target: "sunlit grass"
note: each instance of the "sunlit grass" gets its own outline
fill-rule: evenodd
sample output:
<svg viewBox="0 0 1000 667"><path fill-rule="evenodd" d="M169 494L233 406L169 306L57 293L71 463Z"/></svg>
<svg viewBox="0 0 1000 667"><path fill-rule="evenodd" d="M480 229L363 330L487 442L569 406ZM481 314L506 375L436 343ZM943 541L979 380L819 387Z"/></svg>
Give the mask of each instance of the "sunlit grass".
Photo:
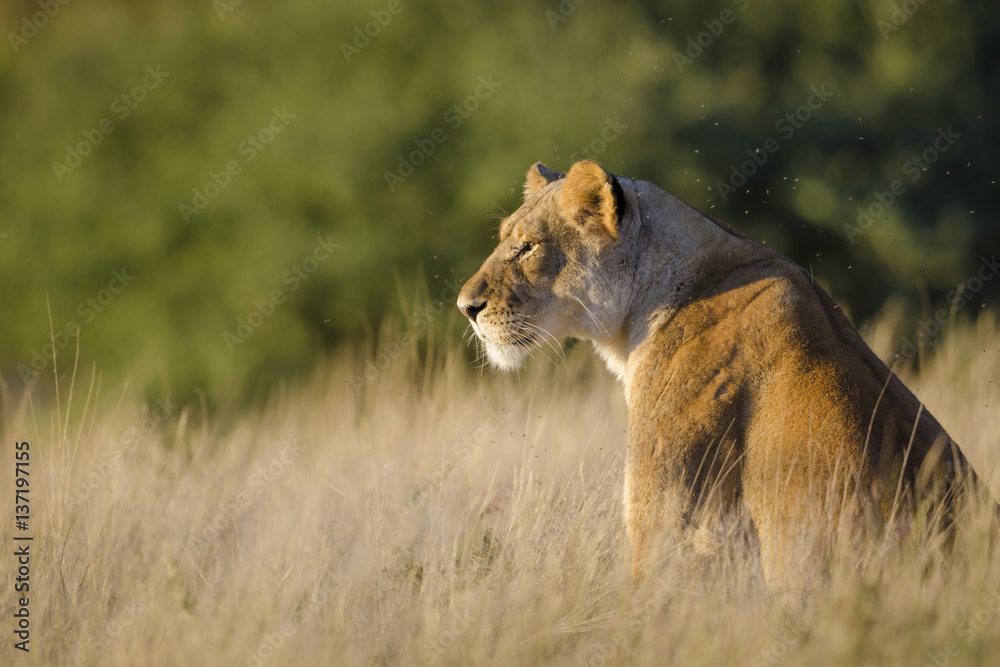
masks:
<svg viewBox="0 0 1000 667"><path fill-rule="evenodd" d="M158 404L140 405L127 388L109 390L79 368L70 394L70 361L61 360L58 408L51 384L30 394L5 386L0 467L4 489L13 478L14 441L31 441L32 505L31 654L13 651L11 595L3 595L0 663L52 665L644 664L773 665L995 664L1000 658L1000 563L987 547L992 526L985 512L972 512L950 552L927 546L878 553L861 567L838 566L829 585L794 612L766 589L754 549L733 543L717 560L692 562L669 550L638 589L631 582L621 500L625 439L623 394L584 345L569 352L564 365L539 359L518 377L474 372L456 347L429 361L409 346L359 392L350 381L364 366L354 349L331 356L309 380L276 387L268 399L250 407ZM995 492L1000 484L1000 331L987 316L939 340L921 373L903 377L956 439ZM12 578L13 497L0 506L5 582Z"/></svg>

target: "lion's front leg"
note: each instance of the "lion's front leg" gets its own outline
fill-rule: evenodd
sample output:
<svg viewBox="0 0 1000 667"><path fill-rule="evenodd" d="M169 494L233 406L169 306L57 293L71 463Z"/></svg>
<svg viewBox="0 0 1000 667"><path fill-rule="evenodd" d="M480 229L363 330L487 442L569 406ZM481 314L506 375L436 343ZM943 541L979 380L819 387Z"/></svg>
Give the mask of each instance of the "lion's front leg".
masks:
<svg viewBox="0 0 1000 667"><path fill-rule="evenodd" d="M626 470L625 502L628 534L631 540L633 575L640 576L644 568L665 547L681 548L687 557L715 557L723 544L719 534L733 528L729 523L740 504L741 468L740 444L734 439L699 438L687 440L658 434L648 440L641 437L630 439Z"/></svg>
<svg viewBox="0 0 1000 667"><path fill-rule="evenodd" d="M657 538L664 534L672 532L676 545L683 541L685 530L690 520L691 493L684 488L682 471L662 460L658 461L652 456L652 448L640 448L649 453L645 456L638 446L630 445L626 468L625 496L626 524L632 550L632 574L635 579L640 579L651 557L656 557L657 547L663 542Z"/></svg>

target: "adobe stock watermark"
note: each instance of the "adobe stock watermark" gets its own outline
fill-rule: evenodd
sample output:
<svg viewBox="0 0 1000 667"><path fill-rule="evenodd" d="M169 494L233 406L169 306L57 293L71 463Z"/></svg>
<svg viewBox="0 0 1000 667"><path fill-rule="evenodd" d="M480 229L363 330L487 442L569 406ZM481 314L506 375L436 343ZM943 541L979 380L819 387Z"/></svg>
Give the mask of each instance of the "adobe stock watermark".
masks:
<svg viewBox="0 0 1000 667"><path fill-rule="evenodd" d="M221 22L224 22L226 14L234 12L236 8L242 5L243 0L213 0L212 6Z"/></svg>
<svg viewBox="0 0 1000 667"><path fill-rule="evenodd" d="M88 638L83 651L79 653L74 661L70 664L74 667L84 667L91 663L108 647L117 639L143 614L148 610L150 604L146 601L126 603L121 610L116 612L113 618L103 627L99 633Z"/></svg>
<svg viewBox="0 0 1000 667"><path fill-rule="evenodd" d="M274 631L264 633L256 647L248 649L245 662L245 667L263 667L297 632L299 627L320 612L329 602L333 592L339 587L348 584L345 577L337 575L329 581L325 581L314 589L308 599L299 606L293 615L279 625Z"/></svg>
<svg viewBox="0 0 1000 667"><path fill-rule="evenodd" d="M717 181L715 186L723 202L727 201L729 195L737 192L738 188L744 185L751 176L767 163L770 157L781 149L783 145L773 136L766 138L761 147L744 151L750 158L737 165L731 165L728 182ZM799 129L835 94L827 89L823 83L820 87L810 86L810 94L802 105L777 120L774 125L774 129L786 141L790 140Z"/></svg>
<svg viewBox="0 0 1000 667"><path fill-rule="evenodd" d="M209 171L209 180L200 188L192 188L193 198L190 204L183 202L179 204L179 211L186 224L190 224L192 218L199 215L242 171L243 165L252 163L297 116L284 107L279 111L276 107L272 109L272 116L256 133L249 135L237 147L237 152L243 159L243 164L234 159L227 162L219 172Z"/></svg>
<svg viewBox="0 0 1000 667"><path fill-rule="evenodd" d="M407 321L407 329L399 333L393 341L379 345L374 359L367 359L362 375L353 374L348 380L351 384L357 396L361 391L372 384L398 359L409 351L420 337L427 331L435 319L445 310L446 304L456 301L462 285L447 279L444 282L445 287L440 293L437 301L429 303L421 310L414 311Z"/></svg>
<svg viewBox="0 0 1000 667"><path fill-rule="evenodd" d="M37 6L41 9L28 16L22 16L21 29L18 33L8 32L7 36L15 55L19 53L21 47L26 44L59 13L62 7L68 4L72 0L39 0Z"/></svg>
<svg viewBox="0 0 1000 667"><path fill-rule="evenodd" d="M724 31L726 26L734 23L739 15L732 10L727 8L721 11L718 19L705 20L701 23L707 29L687 38L687 46L683 53L679 51L674 51L672 58L679 72L683 73L684 67L691 64L704 53L705 49L709 48ZM750 0L732 0L740 12L745 11L750 5Z"/></svg>
<svg viewBox="0 0 1000 667"><path fill-rule="evenodd" d="M84 158L90 155L98 145L102 143L106 135L111 134L116 129L115 121L108 117L104 117L97 124L96 128L80 130L85 138L72 146L67 144L64 162L53 161L51 165L58 181L62 182L65 175L70 173L82 164ZM114 99L110 105L110 110L119 122L124 120L146 99L148 94L157 88L171 73L161 71L159 63L154 67L149 65L145 69L146 74L138 84Z"/></svg>
<svg viewBox="0 0 1000 667"><path fill-rule="evenodd" d="M995 252L991 258L981 257L981 263L976 273L970 277L959 287L947 293L946 300L951 306L950 308L941 308L936 311L933 317L919 322L916 328L916 332L909 338L903 336L900 350L896 356L909 360L918 354L920 343L932 340L949 321L952 309L956 313L966 305L968 299L982 290L986 283L993 279L1000 270L1000 262Z"/></svg>
<svg viewBox="0 0 1000 667"><path fill-rule="evenodd" d="M236 348L246 342L253 334L276 310L277 306L285 303L288 294L296 292L307 281L323 262L329 259L340 244L331 242L328 234L326 238L318 238L312 253L299 262L292 265L282 274L282 283L290 286L287 292L280 288L273 289L264 299L252 301L253 308L246 317L237 317L234 333L224 332L222 338L230 353L235 352Z"/></svg>
<svg viewBox="0 0 1000 667"><path fill-rule="evenodd" d="M405 8L401 0L389 0L385 8L370 11L373 20L360 25L356 25L353 30L354 36L351 44L343 41L339 45L347 63L351 63L353 57L358 55L370 45L372 41L380 35L383 28L387 27L395 16L401 13Z"/></svg>
<svg viewBox="0 0 1000 667"><path fill-rule="evenodd" d="M240 517L245 510L250 507L254 500L265 492L270 485L274 483L301 454L306 449L292 442L285 442L277 450L274 456L265 464L258 465L247 478L243 489L229 500L220 504L211 518L202 525L201 529L189 542L194 549L201 549L211 544Z"/></svg>
<svg viewBox="0 0 1000 667"><path fill-rule="evenodd" d="M70 320L60 329L53 332L52 339L49 343L32 350L30 365L19 364L18 370L23 382L27 382L48 368L58 352L66 348L72 338L78 336L82 327L78 321ZM116 269L111 271L111 279L107 282L107 287L100 290L94 295L83 300L77 305L76 312L83 320L84 324L90 324L111 304L117 294L121 294L134 279L134 275L129 274L126 268L122 267L120 271Z"/></svg>
<svg viewBox="0 0 1000 667"><path fill-rule="evenodd" d="M975 638L989 626L1000 612L1000 590L994 590L991 597L985 606L959 624L955 631L965 639L965 645L971 645ZM928 662L924 663L924 667L948 667L951 663L952 659L961 654L963 647L958 642L950 641L943 646L941 651L933 652L928 652Z"/></svg>
<svg viewBox="0 0 1000 667"><path fill-rule="evenodd" d="M96 491L102 488L115 470L121 466L127 456L133 452L142 443L152 436L158 429L179 407L166 399L156 399L154 408L144 405L139 419L120 438L119 446L92 466L92 471L74 484L64 502L69 505L79 507Z"/></svg>
<svg viewBox="0 0 1000 667"><path fill-rule="evenodd" d="M416 488L407 502L397 511L397 519L404 520L420 509L450 475L455 470L469 461L473 454L488 441L490 436L500 431L503 425L507 423L509 416L491 409L487 413L487 417L481 426L452 443L452 456L437 471L424 475L424 481Z"/></svg>
<svg viewBox="0 0 1000 667"><path fill-rule="evenodd" d="M776 664L787 654L789 650L796 646L808 630L805 626L799 624L793 620L788 620L770 645L760 651L756 655L751 663L751 667L771 667Z"/></svg>
<svg viewBox="0 0 1000 667"><path fill-rule="evenodd" d="M447 627L439 633L435 638L422 644L418 650L419 654L425 665L434 665L440 663L443 658L455 644L457 640L465 634L471 625L473 618L466 609L458 614L451 617L450 623L443 624ZM410 663L408 667L417 667L416 663Z"/></svg>
<svg viewBox="0 0 1000 667"><path fill-rule="evenodd" d="M601 131L599 136L594 138L589 144L579 146L577 150L572 153L569 158L570 164L574 163L580 159L592 154L599 154L603 153L607 150L607 146L617 140L629 125L621 122L619 116L615 116L614 121L610 118L605 118L605 126Z"/></svg>
<svg viewBox="0 0 1000 667"><path fill-rule="evenodd" d="M856 224L844 223L843 229L849 241L853 244L856 238L865 234L872 225L908 191L903 180L899 179L892 181L887 190L873 192L874 201L867 206L859 206ZM911 183L918 181L924 172L940 158L941 154L948 151L962 136L952 130L950 124L946 129L937 127L937 135L930 146L922 151L919 155L915 154L901 165L901 170Z"/></svg>
<svg viewBox="0 0 1000 667"><path fill-rule="evenodd" d="M888 22L884 19L878 19L877 25L884 41L887 41L892 33L898 32L902 26L906 24L909 20L928 0L905 0L901 3L897 4L893 4Z"/></svg>
<svg viewBox="0 0 1000 667"><path fill-rule="evenodd" d="M649 618L656 614L662 609L669 599L669 595L665 587L661 585L656 588L653 593L643 601L638 597L633 598L630 610L624 622L624 628L614 633L608 640L603 642L596 640L591 642L591 649L588 655L577 660L577 664L583 667L604 667L609 664L619 664L613 659L620 655L627 656L632 652L636 635L642 630ZM628 660L619 661L628 665Z"/></svg>
<svg viewBox="0 0 1000 667"><path fill-rule="evenodd" d="M394 192L397 186L413 175L416 169L425 163L427 159L435 153L439 145L444 144L449 138L448 130L438 126L425 137L413 140L417 148L406 155L399 155L397 172L385 171L384 177L390 192ZM493 74L478 77L478 84L472 93L461 101L454 104L443 112L442 118L451 131L457 131L463 124L479 107L480 103L490 98L502 83L494 79Z"/></svg>
<svg viewBox="0 0 1000 667"><path fill-rule="evenodd" d="M550 9L546 10L544 15L553 31L557 30L560 24L566 21L575 12L578 7L586 2L586 0L561 0L557 8L558 12Z"/></svg>

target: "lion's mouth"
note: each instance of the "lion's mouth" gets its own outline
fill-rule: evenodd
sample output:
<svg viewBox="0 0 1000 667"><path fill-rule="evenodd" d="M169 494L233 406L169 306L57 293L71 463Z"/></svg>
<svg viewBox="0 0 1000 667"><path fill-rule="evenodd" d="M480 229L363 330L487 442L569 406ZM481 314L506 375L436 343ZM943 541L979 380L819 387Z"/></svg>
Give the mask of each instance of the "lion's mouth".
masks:
<svg viewBox="0 0 1000 667"><path fill-rule="evenodd" d="M484 343L500 346L524 348L531 348L537 346L540 342L539 337L531 333L505 333L499 336L494 336L488 335L480 330L476 332L479 339Z"/></svg>
<svg viewBox="0 0 1000 667"><path fill-rule="evenodd" d="M484 344L487 356L493 366L500 370L511 371L520 367L533 349L540 347L544 341L544 337L529 327L521 326L516 322L502 328L485 326L481 323L473 322L473 329L479 340Z"/></svg>
<svg viewBox="0 0 1000 667"><path fill-rule="evenodd" d="M537 340L537 336L530 332L523 332L521 333L509 334L507 337L507 344L523 347L530 347L536 344Z"/></svg>
<svg viewBox="0 0 1000 667"><path fill-rule="evenodd" d="M485 327L475 322L472 323L473 330L479 339L485 343L491 343L497 345L529 348L540 344L540 336L536 333L530 330L524 330L519 327L513 331L509 328L499 331L487 331Z"/></svg>

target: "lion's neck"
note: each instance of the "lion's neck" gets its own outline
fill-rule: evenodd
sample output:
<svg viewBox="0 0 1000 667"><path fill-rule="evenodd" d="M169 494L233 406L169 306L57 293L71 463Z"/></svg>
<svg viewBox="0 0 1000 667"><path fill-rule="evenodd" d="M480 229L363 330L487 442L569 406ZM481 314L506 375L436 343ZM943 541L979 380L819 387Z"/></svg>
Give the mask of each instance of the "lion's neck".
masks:
<svg viewBox="0 0 1000 667"><path fill-rule="evenodd" d="M622 309L604 336L592 339L596 350L610 371L627 387L634 353L649 336L650 332L672 316L689 301L705 277L732 263L735 255L748 254L756 243L715 222L671 195L647 183L638 182L626 195L642 224L631 230L629 241L633 252L630 263L635 270L623 279L628 284L617 286L628 294L628 298L620 300Z"/></svg>
<svg viewBox="0 0 1000 667"><path fill-rule="evenodd" d="M609 371L614 375L619 382L625 383L627 357L625 353L625 346L619 346L605 342L596 342L595 340L594 345L595 349L601 357Z"/></svg>

